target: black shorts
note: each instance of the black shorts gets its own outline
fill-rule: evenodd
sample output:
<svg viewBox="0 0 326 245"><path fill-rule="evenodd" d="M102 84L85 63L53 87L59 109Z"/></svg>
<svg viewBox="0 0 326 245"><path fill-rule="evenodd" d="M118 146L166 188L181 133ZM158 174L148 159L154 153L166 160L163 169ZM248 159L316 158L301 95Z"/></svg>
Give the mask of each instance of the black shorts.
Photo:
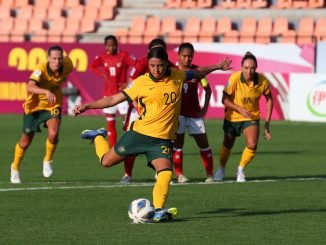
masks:
<svg viewBox="0 0 326 245"><path fill-rule="evenodd" d="M224 120L223 129L226 135L234 137L236 137L240 136L244 129L250 126L252 126L254 125L259 127L259 120L252 120L246 121L232 122L225 119Z"/></svg>
<svg viewBox="0 0 326 245"><path fill-rule="evenodd" d="M36 132L41 132L40 126L43 124L44 126L46 121L53 118L57 118L61 119L61 109L58 108L51 111L43 110L39 111L29 114L24 114L23 121L23 132L27 134L32 134Z"/></svg>

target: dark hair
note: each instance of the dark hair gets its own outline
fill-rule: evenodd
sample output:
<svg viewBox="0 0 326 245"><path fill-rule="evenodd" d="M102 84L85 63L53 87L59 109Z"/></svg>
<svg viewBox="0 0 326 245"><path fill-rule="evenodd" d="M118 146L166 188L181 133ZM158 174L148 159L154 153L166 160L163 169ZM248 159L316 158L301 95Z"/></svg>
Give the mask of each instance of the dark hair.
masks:
<svg viewBox="0 0 326 245"><path fill-rule="evenodd" d="M194 48L192 44L188 42L184 43L183 43L179 46L178 50L178 54L180 54L180 52L184 49L189 49L193 52L194 52Z"/></svg>
<svg viewBox="0 0 326 245"><path fill-rule="evenodd" d="M104 40L104 43L105 45L108 40L113 40L114 41L116 45L118 45L118 41L116 37L112 35L107 35L109 36L106 36Z"/></svg>
<svg viewBox="0 0 326 245"><path fill-rule="evenodd" d="M244 62L249 59L254 61L256 65L257 68L258 65L256 57L251 53L252 52L247 51L242 59L241 64L242 66Z"/></svg>
<svg viewBox="0 0 326 245"><path fill-rule="evenodd" d="M148 53L147 58L148 60L152 58L156 58L161 59L167 62L168 62L168 55L165 49L161 47L156 47L151 49L150 49Z"/></svg>
<svg viewBox="0 0 326 245"><path fill-rule="evenodd" d="M61 51L59 52L63 53L63 51L62 47L55 45L57 46L51 46L47 51L48 56L50 56L51 52L54 51Z"/></svg>
<svg viewBox="0 0 326 245"><path fill-rule="evenodd" d="M167 48L165 41L163 39L155 38L157 39L153 39L150 43L149 42L148 49L151 49L156 46L160 46L165 49Z"/></svg>

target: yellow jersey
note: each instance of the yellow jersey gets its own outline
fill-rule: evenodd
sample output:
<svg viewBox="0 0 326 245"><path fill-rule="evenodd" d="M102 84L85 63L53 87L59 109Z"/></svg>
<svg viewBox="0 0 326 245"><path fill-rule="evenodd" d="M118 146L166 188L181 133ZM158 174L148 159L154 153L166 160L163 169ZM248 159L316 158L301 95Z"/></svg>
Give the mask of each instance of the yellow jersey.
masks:
<svg viewBox="0 0 326 245"><path fill-rule="evenodd" d="M61 86L65 81L68 75L72 72L73 68L72 62L70 58L66 56L63 60L63 67L57 72L53 73L50 68L48 62L41 63L37 65L35 69L29 78L29 80L35 81L37 85L41 88L49 90L54 94L56 98L56 102L54 105L50 105L45 94L37 94L29 93L25 102L23 105L25 114L30 114L37 111L44 110L52 111L54 109L60 108L62 105L62 90Z"/></svg>
<svg viewBox="0 0 326 245"><path fill-rule="evenodd" d="M260 120L260 114L259 102L261 95L267 95L271 94L268 80L261 74L256 73L254 77L254 81L248 86L246 82L241 71L233 73L229 79L227 86L224 88L224 92L231 97L232 102L246 109L251 113L252 117L250 118L246 118L236 111L229 108L225 108L225 119L232 122L255 120Z"/></svg>
<svg viewBox="0 0 326 245"><path fill-rule="evenodd" d="M189 76L188 72L178 70L174 68L169 68L169 75L160 80L155 81L155 80L150 73L140 76L131 83L123 92L130 102L136 100L138 103L138 110L140 113L140 117L131 125L130 129L135 131L141 134L157 138L166 139L173 139L175 138L178 125L178 117L180 113L182 89L184 80Z"/></svg>

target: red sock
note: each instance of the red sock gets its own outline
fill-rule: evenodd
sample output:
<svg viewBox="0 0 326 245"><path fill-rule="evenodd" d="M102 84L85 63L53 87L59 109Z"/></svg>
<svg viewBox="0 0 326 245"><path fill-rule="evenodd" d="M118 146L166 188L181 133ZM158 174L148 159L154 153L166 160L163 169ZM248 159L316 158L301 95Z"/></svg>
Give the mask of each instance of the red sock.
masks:
<svg viewBox="0 0 326 245"><path fill-rule="evenodd" d="M112 120L112 117L107 117L107 124L108 136L108 140L110 147L112 147L116 144L117 140L117 133L115 125L115 120Z"/></svg>
<svg viewBox="0 0 326 245"><path fill-rule="evenodd" d="M183 157L183 153L182 149L175 149L174 147L173 152L173 162L175 170L176 175L178 176L182 174Z"/></svg>
<svg viewBox="0 0 326 245"><path fill-rule="evenodd" d="M132 170L134 165L135 159L135 157L131 156L129 157L127 157L124 161L124 163L125 175L132 176Z"/></svg>
<svg viewBox="0 0 326 245"><path fill-rule="evenodd" d="M212 152L210 148L205 148L207 149L200 149L200 153L202 161L206 171L207 175L212 176L213 174L213 159Z"/></svg>

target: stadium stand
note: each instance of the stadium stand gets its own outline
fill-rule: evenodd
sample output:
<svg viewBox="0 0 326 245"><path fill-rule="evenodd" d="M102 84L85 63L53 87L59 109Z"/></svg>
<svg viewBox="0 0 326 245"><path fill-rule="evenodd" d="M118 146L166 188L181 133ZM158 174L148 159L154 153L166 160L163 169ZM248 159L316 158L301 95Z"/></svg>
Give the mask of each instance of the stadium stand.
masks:
<svg viewBox="0 0 326 245"><path fill-rule="evenodd" d="M8 40L20 42L25 41L37 42L41 40L67 42L101 42L106 34L115 34L121 43L146 43L153 38L158 37L164 38L168 43L178 43L183 41L198 42L256 42L260 43L279 42L296 42L300 44L310 43L319 40L324 40L326 36L322 20L326 17L325 0L277 0L273 1L263 0L143 0L137 1L133 0L0 0L0 40L4 41ZM55 19L60 23L52 25Z"/></svg>

